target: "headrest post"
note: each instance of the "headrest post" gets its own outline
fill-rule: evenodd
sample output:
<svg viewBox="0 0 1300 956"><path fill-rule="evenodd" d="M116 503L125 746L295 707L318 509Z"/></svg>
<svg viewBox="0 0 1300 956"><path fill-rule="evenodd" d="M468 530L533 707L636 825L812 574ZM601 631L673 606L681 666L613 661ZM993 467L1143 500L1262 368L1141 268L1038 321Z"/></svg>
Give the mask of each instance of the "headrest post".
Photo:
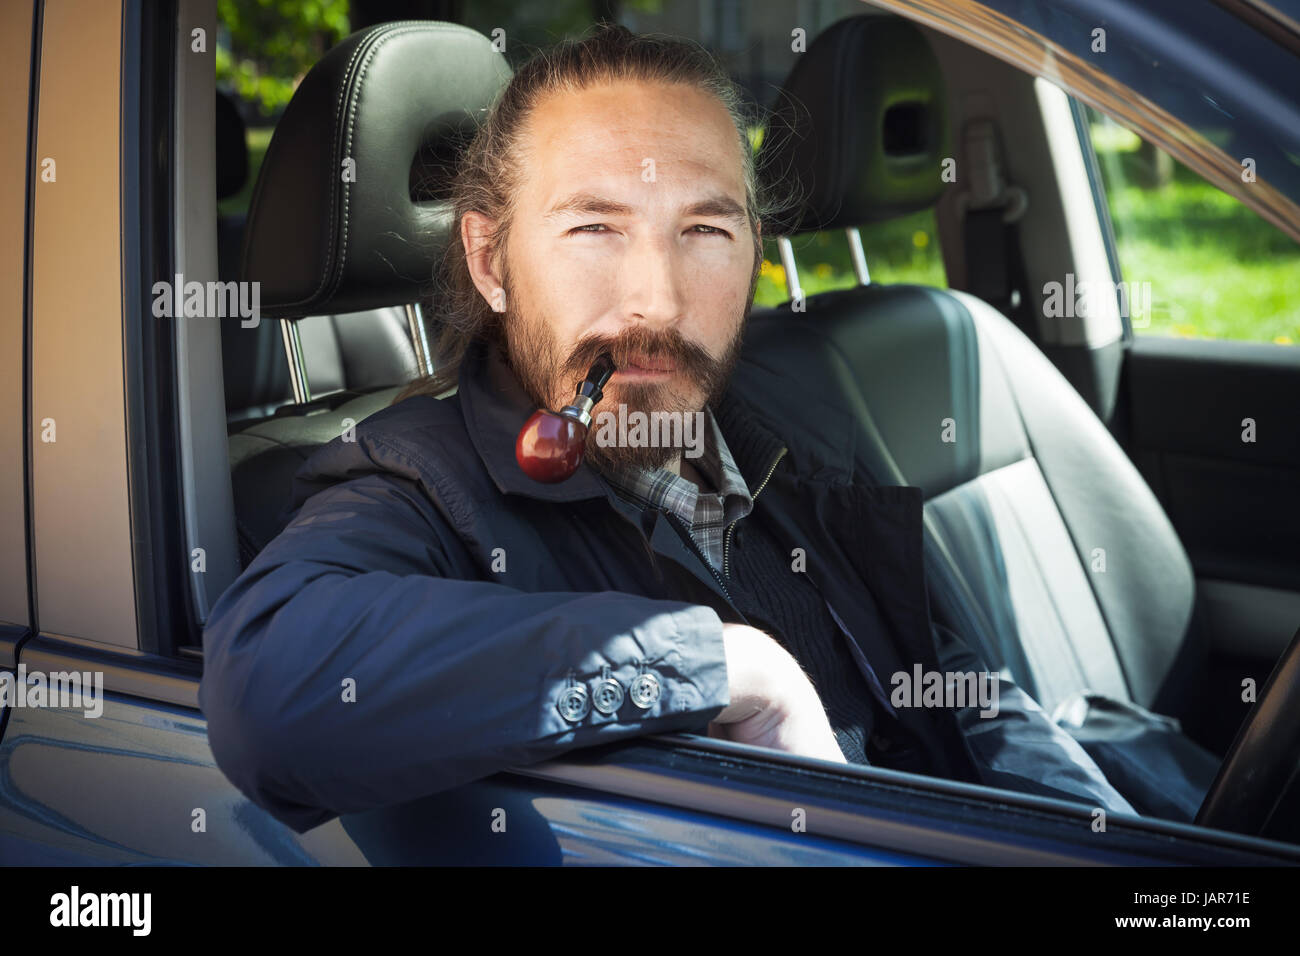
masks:
<svg viewBox="0 0 1300 956"><path fill-rule="evenodd" d="M848 243L854 269L859 285L865 286L870 284L870 279L862 241L858 227L853 226L845 228L845 232Z"/></svg>
<svg viewBox="0 0 1300 956"><path fill-rule="evenodd" d="M778 236L776 241L782 265L786 280L787 290L792 301L801 300L803 294L799 283L796 263L791 242L788 236Z"/></svg>
<svg viewBox="0 0 1300 956"><path fill-rule="evenodd" d="M430 374L433 370L433 364L422 309L418 303L407 303L406 308L409 330L417 363L417 376L423 376Z"/></svg>
<svg viewBox="0 0 1300 956"><path fill-rule="evenodd" d="M311 401L311 396L300 339L299 330L295 319L281 319L280 323L288 364L289 375L295 403L301 405Z"/></svg>

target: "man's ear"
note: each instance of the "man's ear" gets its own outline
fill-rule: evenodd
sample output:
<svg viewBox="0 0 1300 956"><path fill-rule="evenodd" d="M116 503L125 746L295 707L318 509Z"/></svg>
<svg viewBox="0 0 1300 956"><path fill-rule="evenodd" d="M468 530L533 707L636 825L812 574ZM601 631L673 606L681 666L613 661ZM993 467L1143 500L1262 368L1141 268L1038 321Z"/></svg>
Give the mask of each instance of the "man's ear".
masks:
<svg viewBox="0 0 1300 956"><path fill-rule="evenodd" d="M478 212L470 210L464 214L461 221L461 240L465 250L467 265L473 282L490 306L495 303L498 292L504 285L496 264L496 257L492 248L492 237L497 229L496 221Z"/></svg>

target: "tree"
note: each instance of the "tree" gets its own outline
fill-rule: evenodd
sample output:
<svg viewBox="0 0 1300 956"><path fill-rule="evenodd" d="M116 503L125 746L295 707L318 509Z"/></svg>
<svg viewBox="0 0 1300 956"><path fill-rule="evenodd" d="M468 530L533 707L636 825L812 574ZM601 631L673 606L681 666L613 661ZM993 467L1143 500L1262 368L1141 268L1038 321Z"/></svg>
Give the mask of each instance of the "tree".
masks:
<svg viewBox="0 0 1300 956"><path fill-rule="evenodd" d="M216 52L216 77L218 84L232 88L238 98L254 105L264 117L270 118L287 104L302 77L313 64L350 32L348 0L218 0L218 18L222 28Z"/></svg>

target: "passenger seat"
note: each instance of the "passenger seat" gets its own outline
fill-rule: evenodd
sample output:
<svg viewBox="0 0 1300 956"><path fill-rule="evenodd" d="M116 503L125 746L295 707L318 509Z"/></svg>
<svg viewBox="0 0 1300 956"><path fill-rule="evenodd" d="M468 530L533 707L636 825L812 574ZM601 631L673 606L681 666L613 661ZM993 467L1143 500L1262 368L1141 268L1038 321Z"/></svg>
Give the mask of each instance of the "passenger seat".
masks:
<svg viewBox="0 0 1300 956"><path fill-rule="evenodd" d="M1186 553L1153 493L1098 417L1037 347L1001 313L973 295L917 286L871 284L812 296L798 313L788 306L751 313L745 354L800 370L805 380L855 412L859 425L858 466L882 483L919 485L925 497L927 567L937 614L971 642L993 668L1004 669L1089 750L1115 785L1143 812L1191 820L1217 769L1218 758L1180 733L1168 714L1187 715L1194 707L1206 668L1206 648L1192 624L1196 582ZM939 199L946 127L943 74L922 32L902 19L869 14L842 19L816 38L787 79L762 146L764 168L794 179L806 201L773 224L780 235L857 226L926 209Z"/></svg>
<svg viewBox="0 0 1300 956"><path fill-rule="evenodd" d="M411 376L392 355L408 324L388 319L427 297L434 267L452 236L448 186L461 150L510 76L510 67L488 38L468 27L437 21L404 21L374 26L351 35L326 54L304 77L276 128L259 174L242 243L242 279L259 282L262 321L279 340L278 319L298 321L307 353L307 316L325 316L337 337L338 360L325 373L310 371L313 394L321 374L347 385L343 403L328 400L307 410L291 403L230 437L230 453L242 564L246 565L287 523L292 480L298 468L315 450L392 401ZM238 402L257 406L284 393L259 352ZM354 312L375 315L351 334ZM314 360L318 367L331 350L319 349ZM357 394L378 384L392 386Z"/></svg>

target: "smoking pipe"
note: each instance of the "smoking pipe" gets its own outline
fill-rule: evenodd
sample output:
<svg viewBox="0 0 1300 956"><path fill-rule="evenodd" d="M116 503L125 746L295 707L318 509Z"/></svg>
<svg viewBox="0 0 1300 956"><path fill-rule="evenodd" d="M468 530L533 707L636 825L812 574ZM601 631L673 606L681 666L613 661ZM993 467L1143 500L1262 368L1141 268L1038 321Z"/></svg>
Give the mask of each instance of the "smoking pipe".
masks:
<svg viewBox="0 0 1300 956"><path fill-rule="evenodd" d="M607 351L600 354L577 389L573 402L557 412L540 408L531 415L517 436L515 452L520 468L533 480L544 483L558 483L572 476L582 461L593 407L603 396L603 388L616 369L611 355Z"/></svg>

